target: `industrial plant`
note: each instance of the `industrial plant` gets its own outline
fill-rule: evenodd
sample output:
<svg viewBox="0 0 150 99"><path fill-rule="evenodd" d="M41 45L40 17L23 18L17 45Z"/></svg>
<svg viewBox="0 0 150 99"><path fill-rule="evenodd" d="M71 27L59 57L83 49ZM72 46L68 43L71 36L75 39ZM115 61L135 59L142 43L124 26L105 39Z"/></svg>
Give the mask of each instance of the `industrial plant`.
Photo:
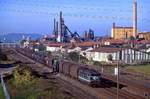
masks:
<svg viewBox="0 0 150 99"><path fill-rule="evenodd" d="M59 18L58 20L54 19L54 24L53 22L54 26L53 33L52 32L53 36L53 40L54 38L56 42L69 42L73 39L78 42L89 41L94 41L96 40L94 32L94 30L90 29L89 30L84 32L83 35L85 36L81 36L81 33L76 32L72 32L65 23L65 20L63 16L63 12L61 11L60 10ZM125 27L123 26L117 26L115 22L113 23L111 31L112 31L111 34L111 38L114 39L128 39L132 37L137 38L141 38L141 37L145 39L145 38L149 40L150 38L150 33L146 32L148 33L140 32L138 30L138 26L137 22L138 24L137 8L137 1L135 0L133 0L133 5L132 14L133 12L132 17L133 15L132 20L132 25L130 26Z"/></svg>
<svg viewBox="0 0 150 99"><path fill-rule="evenodd" d="M64 20L62 11L61 10L59 17L59 21L56 21L56 19L54 19L54 27L53 32L54 38L55 38L57 42L70 42L71 39L75 39L75 40L80 42L83 41L94 40L94 31L91 29L89 29L88 33L86 30L85 35L85 37L82 37L78 34L80 33L74 32L73 32L69 29L65 23L65 20Z"/></svg>

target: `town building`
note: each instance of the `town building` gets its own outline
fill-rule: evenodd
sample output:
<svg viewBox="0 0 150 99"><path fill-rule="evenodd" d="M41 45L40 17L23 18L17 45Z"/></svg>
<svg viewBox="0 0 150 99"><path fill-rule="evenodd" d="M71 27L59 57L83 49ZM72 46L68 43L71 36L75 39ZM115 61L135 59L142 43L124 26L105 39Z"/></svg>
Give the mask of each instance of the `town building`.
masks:
<svg viewBox="0 0 150 99"><path fill-rule="evenodd" d="M147 40L150 40L150 32L140 32L142 33L138 33L139 38Z"/></svg>
<svg viewBox="0 0 150 99"><path fill-rule="evenodd" d="M120 48L104 47L97 47L99 48L95 48L94 50L87 52L86 53L87 58L90 60L98 61L103 62L109 62L118 61L118 60L122 62L123 63L128 63L126 64L133 63L137 63L150 61L150 54L145 52L139 51L135 49L125 48Z"/></svg>
<svg viewBox="0 0 150 99"><path fill-rule="evenodd" d="M62 50L61 49L64 45L64 43L50 43L45 45L46 47L46 51L55 52Z"/></svg>

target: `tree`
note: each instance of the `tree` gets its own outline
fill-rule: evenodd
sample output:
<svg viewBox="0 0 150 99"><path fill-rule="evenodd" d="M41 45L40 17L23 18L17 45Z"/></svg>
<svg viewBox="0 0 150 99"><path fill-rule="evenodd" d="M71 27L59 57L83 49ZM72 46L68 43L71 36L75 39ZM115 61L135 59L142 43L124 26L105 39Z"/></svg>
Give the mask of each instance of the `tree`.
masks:
<svg viewBox="0 0 150 99"><path fill-rule="evenodd" d="M8 59L6 54L3 53L0 47L0 61L3 60L1 61L6 61Z"/></svg>
<svg viewBox="0 0 150 99"><path fill-rule="evenodd" d="M132 36L131 37L130 35L129 40L135 40L136 38Z"/></svg>
<svg viewBox="0 0 150 99"><path fill-rule="evenodd" d="M80 57L78 52L70 52L69 54L69 58L73 61L78 62L79 61L79 57Z"/></svg>
<svg viewBox="0 0 150 99"><path fill-rule="evenodd" d="M85 57L81 55L80 56L80 62L84 64L88 64L88 59Z"/></svg>
<svg viewBox="0 0 150 99"><path fill-rule="evenodd" d="M101 66L101 63L98 61L93 61L93 65L97 66Z"/></svg>
<svg viewBox="0 0 150 99"><path fill-rule="evenodd" d="M48 51L47 54L48 58L50 56L52 56L52 52L50 51Z"/></svg>
<svg viewBox="0 0 150 99"><path fill-rule="evenodd" d="M112 55L110 53L107 58L108 58L109 61L112 61L113 59Z"/></svg>
<svg viewBox="0 0 150 99"><path fill-rule="evenodd" d="M23 40L21 40L20 43L21 45L25 45L23 44L27 41L25 39Z"/></svg>

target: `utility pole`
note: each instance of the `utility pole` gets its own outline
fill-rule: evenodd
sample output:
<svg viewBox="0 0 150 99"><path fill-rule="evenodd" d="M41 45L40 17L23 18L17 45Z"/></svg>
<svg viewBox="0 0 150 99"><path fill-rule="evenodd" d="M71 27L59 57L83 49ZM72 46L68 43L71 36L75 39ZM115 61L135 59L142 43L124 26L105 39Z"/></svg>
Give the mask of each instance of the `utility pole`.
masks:
<svg viewBox="0 0 150 99"><path fill-rule="evenodd" d="M80 62L80 50L79 52L79 64Z"/></svg>
<svg viewBox="0 0 150 99"><path fill-rule="evenodd" d="M117 62L117 99L119 99L119 59Z"/></svg>

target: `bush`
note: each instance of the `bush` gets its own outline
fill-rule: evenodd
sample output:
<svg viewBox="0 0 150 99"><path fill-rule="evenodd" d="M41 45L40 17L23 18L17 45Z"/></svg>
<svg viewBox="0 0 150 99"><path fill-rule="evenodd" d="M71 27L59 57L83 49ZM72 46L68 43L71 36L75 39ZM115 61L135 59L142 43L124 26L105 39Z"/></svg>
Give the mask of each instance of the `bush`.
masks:
<svg viewBox="0 0 150 99"><path fill-rule="evenodd" d="M6 55L1 53L0 56L0 60L4 61L8 61L6 60L8 59Z"/></svg>
<svg viewBox="0 0 150 99"><path fill-rule="evenodd" d="M23 70L18 69L20 68L18 67L14 70L13 77L13 82L14 86L19 87L25 87L30 85L33 83L33 79L32 81L33 77L31 74L31 72L28 68L24 68Z"/></svg>
<svg viewBox="0 0 150 99"><path fill-rule="evenodd" d="M93 65L97 66L101 66L102 65L99 61L95 61L94 60Z"/></svg>

